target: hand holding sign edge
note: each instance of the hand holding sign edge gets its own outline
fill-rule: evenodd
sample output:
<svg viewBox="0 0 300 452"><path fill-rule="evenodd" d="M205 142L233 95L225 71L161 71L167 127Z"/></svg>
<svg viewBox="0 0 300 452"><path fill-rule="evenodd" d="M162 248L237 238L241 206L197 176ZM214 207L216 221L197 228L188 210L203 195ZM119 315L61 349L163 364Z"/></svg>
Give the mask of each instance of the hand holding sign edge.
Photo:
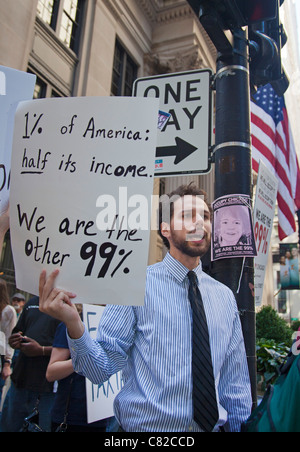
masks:
<svg viewBox="0 0 300 452"><path fill-rule="evenodd" d="M78 339L82 337L85 329L75 306L71 300L77 297L75 294L55 287L55 282L60 270L56 269L47 277L47 271L43 270L40 275L39 284L39 298L40 296L39 307L40 311L66 324L69 334L72 339Z"/></svg>

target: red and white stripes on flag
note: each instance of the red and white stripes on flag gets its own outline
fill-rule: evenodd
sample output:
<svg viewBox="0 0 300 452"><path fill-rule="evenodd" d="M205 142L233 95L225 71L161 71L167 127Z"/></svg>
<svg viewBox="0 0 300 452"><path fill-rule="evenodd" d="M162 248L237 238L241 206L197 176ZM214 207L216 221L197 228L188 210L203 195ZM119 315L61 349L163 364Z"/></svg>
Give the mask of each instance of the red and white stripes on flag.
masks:
<svg viewBox="0 0 300 452"><path fill-rule="evenodd" d="M296 231L295 213L300 207L300 176L299 165L289 122L287 111L283 97L278 97L270 84L258 90L251 103L251 123L252 145L252 159L253 169L258 173L259 163L261 159L274 174L275 174L279 181L278 195L277 199L278 203L279 238L282 240Z"/></svg>

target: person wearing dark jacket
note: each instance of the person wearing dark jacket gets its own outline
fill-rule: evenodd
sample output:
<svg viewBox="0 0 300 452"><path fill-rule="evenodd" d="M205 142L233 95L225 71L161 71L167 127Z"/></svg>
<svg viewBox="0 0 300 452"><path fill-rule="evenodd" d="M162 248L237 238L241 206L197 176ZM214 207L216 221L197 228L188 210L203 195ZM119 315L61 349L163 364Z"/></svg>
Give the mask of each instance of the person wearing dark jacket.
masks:
<svg viewBox="0 0 300 452"><path fill-rule="evenodd" d="M11 377L11 386L6 397L3 408L1 420L1 432L18 432L22 428L24 419L30 414L36 406L39 399L39 426L46 431L51 431L51 410L54 402L53 383L48 382L46 378L46 373L52 350L52 345L57 327L60 322L45 314L39 310L39 297L32 297L25 306L16 326L12 332L9 343L12 348L19 351L16 359Z"/></svg>

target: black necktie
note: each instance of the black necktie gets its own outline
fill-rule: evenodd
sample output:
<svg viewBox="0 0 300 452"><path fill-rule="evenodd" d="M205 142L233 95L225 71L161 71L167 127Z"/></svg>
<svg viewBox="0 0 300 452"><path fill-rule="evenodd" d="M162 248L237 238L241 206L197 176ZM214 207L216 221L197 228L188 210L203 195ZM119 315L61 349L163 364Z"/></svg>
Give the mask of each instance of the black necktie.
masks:
<svg viewBox="0 0 300 452"><path fill-rule="evenodd" d="M219 417L216 395L215 384L212 362L207 322L202 299L198 286L198 279L194 272L188 272L189 283L189 299L191 304L193 315L192 359L193 393L194 421L206 432L212 432L218 421Z"/></svg>

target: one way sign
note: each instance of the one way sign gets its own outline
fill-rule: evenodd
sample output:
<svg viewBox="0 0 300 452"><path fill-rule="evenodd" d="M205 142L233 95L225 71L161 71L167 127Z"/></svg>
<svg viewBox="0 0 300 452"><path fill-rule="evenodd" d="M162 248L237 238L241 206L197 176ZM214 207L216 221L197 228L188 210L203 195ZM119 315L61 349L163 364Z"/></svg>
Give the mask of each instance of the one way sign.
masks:
<svg viewBox="0 0 300 452"><path fill-rule="evenodd" d="M179 175L208 173L210 171L209 150L211 144L212 122L212 98L211 81L212 73L211 69L199 70L137 79L134 85L133 95L137 97L155 97L160 99L160 109L171 114L170 119L162 130L158 132L158 140L155 167L155 177L162 177Z"/></svg>

